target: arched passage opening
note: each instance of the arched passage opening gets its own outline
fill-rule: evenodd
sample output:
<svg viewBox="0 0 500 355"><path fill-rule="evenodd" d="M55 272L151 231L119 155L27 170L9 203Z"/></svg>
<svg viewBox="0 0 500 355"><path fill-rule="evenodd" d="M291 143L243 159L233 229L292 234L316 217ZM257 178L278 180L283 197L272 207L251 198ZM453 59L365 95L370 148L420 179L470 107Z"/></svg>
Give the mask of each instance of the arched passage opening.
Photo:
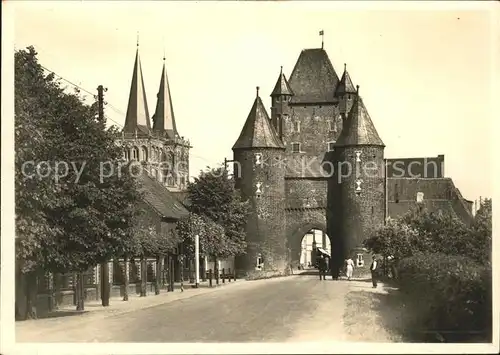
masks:
<svg viewBox="0 0 500 355"><path fill-rule="evenodd" d="M300 247L300 251L299 268L302 270L317 267L317 257L322 254L331 259L331 244L329 236L327 235L325 231L319 229L313 228L303 235Z"/></svg>

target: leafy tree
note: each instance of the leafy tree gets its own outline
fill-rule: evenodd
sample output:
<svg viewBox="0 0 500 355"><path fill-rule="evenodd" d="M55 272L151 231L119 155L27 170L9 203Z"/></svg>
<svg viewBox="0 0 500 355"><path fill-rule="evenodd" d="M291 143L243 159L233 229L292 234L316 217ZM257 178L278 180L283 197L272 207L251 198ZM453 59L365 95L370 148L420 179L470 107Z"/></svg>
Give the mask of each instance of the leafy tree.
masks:
<svg viewBox="0 0 500 355"><path fill-rule="evenodd" d="M492 229L492 198L483 201L475 216L474 220L471 227L470 233L471 249L470 253L473 258L484 264L488 264L491 268Z"/></svg>
<svg viewBox="0 0 500 355"><path fill-rule="evenodd" d="M216 223L206 216L190 213L188 216L180 220L177 225L177 230L183 242L183 249L185 254L191 257L194 256L195 248L195 235L199 236L200 255L210 257L215 261L216 272L217 274L217 259L224 258L237 254L240 250L241 245L230 239L224 231L223 227Z"/></svg>
<svg viewBox="0 0 500 355"><path fill-rule="evenodd" d="M243 201L239 192L234 187L234 180L228 176L227 171L222 168L209 169L201 173L188 187L188 195L190 211L201 216L205 216L222 227L227 237L227 244L226 251L220 255L230 253L234 255L245 253L246 245L245 225L249 211L249 203Z"/></svg>
<svg viewBox="0 0 500 355"><path fill-rule="evenodd" d="M132 237L130 231L132 227L135 205L139 198L134 179L128 173L127 167L122 167L118 164L122 153L115 144L116 128L106 129L105 123L96 120L96 105L85 105L78 93L67 93L53 75L46 75L38 62L34 47L15 52L15 148L16 220L17 254L23 272L28 273L41 269L45 271L57 272L70 271L81 272L124 251ZM103 175L102 167L113 170L111 174ZM79 303L77 308L82 308L84 303Z"/></svg>

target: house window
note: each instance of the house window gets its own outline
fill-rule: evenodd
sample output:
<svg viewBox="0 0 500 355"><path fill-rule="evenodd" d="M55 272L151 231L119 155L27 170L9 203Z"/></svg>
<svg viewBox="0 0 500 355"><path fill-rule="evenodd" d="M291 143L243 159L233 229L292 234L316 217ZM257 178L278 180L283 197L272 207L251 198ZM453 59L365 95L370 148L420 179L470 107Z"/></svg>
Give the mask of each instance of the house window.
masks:
<svg viewBox="0 0 500 355"><path fill-rule="evenodd" d="M299 153L300 151L300 143L293 143L291 144L292 152L295 153Z"/></svg>
<svg viewBox="0 0 500 355"><path fill-rule="evenodd" d="M328 142L328 152L334 151L334 147L335 141L330 141L332 142Z"/></svg>
<svg viewBox="0 0 500 355"><path fill-rule="evenodd" d="M294 132L300 132L300 121L297 121L293 122L293 128Z"/></svg>

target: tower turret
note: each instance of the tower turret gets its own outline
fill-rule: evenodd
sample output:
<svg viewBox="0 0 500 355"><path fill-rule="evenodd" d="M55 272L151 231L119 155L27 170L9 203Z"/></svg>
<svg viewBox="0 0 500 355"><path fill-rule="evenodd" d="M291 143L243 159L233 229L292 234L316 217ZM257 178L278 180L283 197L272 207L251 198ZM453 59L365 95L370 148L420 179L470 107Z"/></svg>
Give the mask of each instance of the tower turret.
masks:
<svg viewBox="0 0 500 355"><path fill-rule="evenodd" d="M351 109L354 97L356 94L356 89L353 84L349 74L346 68L346 64L344 64L344 71L340 81L337 86L335 91L335 95L339 100L339 112L344 120Z"/></svg>
<svg viewBox="0 0 500 355"><path fill-rule="evenodd" d="M285 232L285 213L284 209L285 197L285 173L284 158L285 148L276 131L272 125L259 95L259 89L257 86L257 95L240 135L233 147L234 161L234 173L236 188L240 190L243 197L250 202L251 210L247 220L246 230L247 242L247 253L236 261L238 271L246 273L265 272L284 273L287 268L287 248Z"/></svg>
<svg viewBox="0 0 500 355"><path fill-rule="evenodd" d="M126 117L123 132L128 133L136 133L149 134L151 128L150 124L150 120L143 77L139 53L138 43L137 48L130 91Z"/></svg>
<svg viewBox="0 0 500 355"><path fill-rule="evenodd" d="M289 105L290 100L293 95L293 92L283 72L283 67L281 67L280 74L273 91L270 95L272 99L271 114L271 121L280 139L283 139L283 122L286 121L290 114L290 110Z"/></svg>
<svg viewBox="0 0 500 355"><path fill-rule="evenodd" d="M329 235L333 236L332 255L334 262L341 264L346 257L362 250L362 243L369 235L372 230L384 224L385 208L385 192L384 187L385 177L384 154L384 144L379 136L358 91L354 95L353 105L344 124L342 131L334 146L334 151L331 158L334 168L334 175L328 180L327 222Z"/></svg>

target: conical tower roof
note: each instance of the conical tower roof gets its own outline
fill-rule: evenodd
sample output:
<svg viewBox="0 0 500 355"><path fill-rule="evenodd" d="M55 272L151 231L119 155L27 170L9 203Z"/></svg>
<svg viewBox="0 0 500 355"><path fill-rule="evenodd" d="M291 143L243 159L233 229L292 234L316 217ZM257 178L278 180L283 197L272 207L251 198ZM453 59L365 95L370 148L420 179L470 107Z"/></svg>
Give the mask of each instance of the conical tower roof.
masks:
<svg viewBox="0 0 500 355"><path fill-rule="evenodd" d="M280 74L273 91L272 90L271 96L288 95L293 95L293 92L285 76L282 71L283 66L281 69Z"/></svg>
<svg viewBox="0 0 500 355"><path fill-rule="evenodd" d="M274 148L285 149L285 148L274 128L270 123L269 117L266 111L258 92L259 88L257 86L257 95L240 135L232 149L267 148Z"/></svg>
<svg viewBox="0 0 500 355"><path fill-rule="evenodd" d="M125 132L132 133L138 131L145 133L149 133L151 127L149 113L147 104L145 88L143 79L142 70L139 54L139 49L137 48L133 73L127 111L123 131Z"/></svg>
<svg viewBox="0 0 500 355"><path fill-rule="evenodd" d="M362 145L385 146L378 134L365 106L358 92L356 96L352 107L346 120L344 121L342 130L334 146L357 146Z"/></svg>
<svg viewBox="0 0 500 355"><path fill-rule="evenodd" d="M153 116L153 130L159 132L165 133L166 136L172 139L178 136L173 108L171 95L167 73L165 62L165 57L164 60L159 90L157 96L157 103L155 112Z"/></svg>
<svg viewBox="0 0 500 355"><path fill-rule="evenodd" d="M336 96L340 96L345 94L348 93L352 93L352 94L356 93L356 89L354 85L346 68L346 64L344 64L344 71L340 81L337 86L335 93Z"/></svg>

